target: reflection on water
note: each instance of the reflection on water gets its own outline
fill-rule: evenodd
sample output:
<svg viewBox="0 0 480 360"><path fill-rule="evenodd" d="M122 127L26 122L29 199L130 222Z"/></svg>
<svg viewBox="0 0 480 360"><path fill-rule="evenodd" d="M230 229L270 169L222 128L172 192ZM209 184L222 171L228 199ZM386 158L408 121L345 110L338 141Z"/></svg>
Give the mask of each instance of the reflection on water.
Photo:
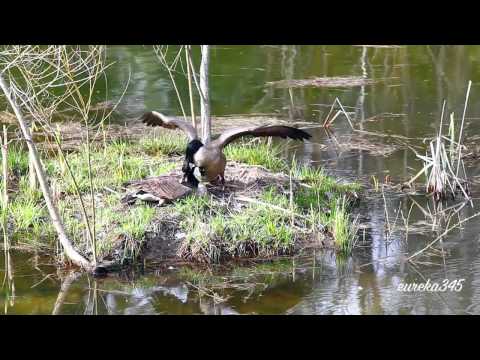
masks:
<svg viewBox="0 0 480 360"><path fill-rule="evenodd" d="M323 168L340 179L360 179L369 189L358 210L362 223L358 247L351 259L341 259L330 253L303 254L295 259L286 259L245 269L240 267L199 280L191 277L185 269L173 269L161 274L151 269L145 273L123 274L100 280L81 275L59 273L46 259L15 252L0 254L2 286L0 304L5 313L12 314L447 314L480 313L480 259L479 246L480 222L477 218L452 231L435 246L409 262L407 257L420 250L444 231L449 218L454 222L472 215L478 207L478 189L473 185L474 208L468 205L445 210L460 201L450 202L441 209L434 209L432 203L422 195L406 195L386 189L385 196L372 190L372 175L382 183L386 177L395 183L404 182L422 166L406 145L422 148L424 138L434 135L444 98L448 101L449 112L461 113L468 79L473 81L465 129L466 142L473 141L479 132L480 99L476 96L480 79L480 46L411 46L379 48L362 46L223 46L214 48L211 60L212 111L215 115L260 113L277 115L301 122L323 122L335 98L339 98L351 116L355 128L373 134L365 135L353 131L343 117L336 118L330 135L318 128L310 128L314 141L287 149L285 154ZM138 116L146 109L154 109L171 114L180 114L180 108L167 74L162 71L150 47L134 46L108 47L109 58L117 63L110 68L108 88L113 99L119 98L131 72L131 81L116 116L126 119ZM329 76L358 76L376 81L371 85L336 88L277 88L265 84L272 81L303 79ZM461 292L411 293L397 291L401 283L440 282L445 279L465 279ZM180 92L187 93L187 84L179 68L176 76ZM472 164L467 171L472 178L480 175L478 167ZM386 231L386 209L388 213L390 232Z"/></svg>

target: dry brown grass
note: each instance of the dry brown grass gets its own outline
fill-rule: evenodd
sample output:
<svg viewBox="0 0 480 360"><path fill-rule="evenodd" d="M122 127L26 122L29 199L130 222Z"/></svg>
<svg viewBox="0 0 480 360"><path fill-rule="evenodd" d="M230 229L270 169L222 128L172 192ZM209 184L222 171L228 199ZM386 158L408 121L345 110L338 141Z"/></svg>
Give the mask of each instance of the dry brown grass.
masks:
<svg viewBox="0 0 480 360"><path fill-rule="evenodd" d="M289 80L283 80L271 82L267 82L267 85L274 86L280 88L288 88L311 87L316 87L339 88L346 88L355 87L374 84L376 81L371 79L367 79L363 77L359 76L349 76L345 77L317 77L309 79Z"/></svg>

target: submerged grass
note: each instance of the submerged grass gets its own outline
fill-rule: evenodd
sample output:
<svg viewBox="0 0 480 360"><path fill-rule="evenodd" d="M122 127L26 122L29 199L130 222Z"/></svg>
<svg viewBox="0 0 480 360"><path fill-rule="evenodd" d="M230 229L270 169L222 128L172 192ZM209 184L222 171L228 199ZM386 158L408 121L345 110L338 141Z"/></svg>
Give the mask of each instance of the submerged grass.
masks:
<svg viewBox="0 0 480 360"><path fill-rule="evenodd" d="M246 300L255 294L260 295L269 289L277 286L291 277L295 267L295 259L283 259L270 262L258 262L253 266L249 266L233 264L228 267L228 273L223 267L219 269L198 267L193 268L189 267L183 267L175 274L193 290L193 295L212 298L212 294L217 299L228 299L230 290L234 290L243 295L244 300Z"/></svg>

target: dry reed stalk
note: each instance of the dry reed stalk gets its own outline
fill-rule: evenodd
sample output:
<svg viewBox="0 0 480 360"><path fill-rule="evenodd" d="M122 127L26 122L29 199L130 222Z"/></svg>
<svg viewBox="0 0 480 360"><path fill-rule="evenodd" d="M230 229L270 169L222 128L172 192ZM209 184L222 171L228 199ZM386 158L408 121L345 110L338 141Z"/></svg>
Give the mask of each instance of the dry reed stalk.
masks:
<svg viewBox="0 0 480 360"><path fill-rule="evenodd" d="M454 114L450 114L450 121L449 130L450 138L442 135L444 114L445 114L446 101L443 102L439 129L437 135L429 144L426 151L425 156L418 154L414 149L410 147L415 153L424 163L424 167L408 182L409 185L424 173L427 179L426 186L427 193L432 193L435 200L438 201L446 198L449 190L453 199L459 189L464 197L469 200L474 207L469 195L468 183L466 177L465 166L462 157L462 140L465 117L471 86L471 81L469 81L461 123L460 132L457 140L455 140L454 121ZM460 166L463 171L463 177L459 176Z"/></svg>
<svg viewBox="0 0 480 360"><path fill-rule="evenodd" d="M197 130L197 123L195 115L193 96L192 82L191 65L190 67L191 61L191 46L186 44L185 49L186 62L187 70L188 84L189 94L191 113L192 122L192 126Z"/></svg>

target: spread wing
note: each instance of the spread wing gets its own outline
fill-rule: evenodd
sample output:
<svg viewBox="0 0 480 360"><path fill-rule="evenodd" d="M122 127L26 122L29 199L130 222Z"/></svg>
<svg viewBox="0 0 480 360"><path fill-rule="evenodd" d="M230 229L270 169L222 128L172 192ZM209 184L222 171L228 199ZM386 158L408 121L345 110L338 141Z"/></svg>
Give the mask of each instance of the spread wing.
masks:
<svg viewBox="0 0 480 360"><path fill-rule="evenodd" d="M197 135L196 131L192 125L180 119L172 117L167 116L155 111L151 111L144 114L140 119L144 124L151 126L159 126L170 129L180 129L184 131L188 137L189 141L197 139Z"/></svg>
<svg viewBox="0 0 480 360"><path fill-rule="evenodd" d="M309 139L312 136L303 130L287 126L273 125L275 126L253 126L231 129L224 132L215 140L211 143L222 148L229 144L231 142L243 136L266 137L274 137L289 138L299 140Z"/></svg>

